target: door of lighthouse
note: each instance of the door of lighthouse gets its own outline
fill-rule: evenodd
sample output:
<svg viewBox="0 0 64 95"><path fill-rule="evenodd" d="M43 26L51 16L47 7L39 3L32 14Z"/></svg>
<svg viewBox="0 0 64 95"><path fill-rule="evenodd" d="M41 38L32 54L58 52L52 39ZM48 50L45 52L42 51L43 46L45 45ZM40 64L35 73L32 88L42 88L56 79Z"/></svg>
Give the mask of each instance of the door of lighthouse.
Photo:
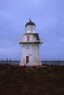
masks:
<svg viewBox="0 0 64 95"><path fill-rule="evenodd" d="M29 41L29 36L27 36L27 41Z"/></svg>
<svg viewBox="0 0 64 95"><path fill-rule="evenodd" d="M29 56L26 56L26 64L30 63L29 62Z"/></svg>

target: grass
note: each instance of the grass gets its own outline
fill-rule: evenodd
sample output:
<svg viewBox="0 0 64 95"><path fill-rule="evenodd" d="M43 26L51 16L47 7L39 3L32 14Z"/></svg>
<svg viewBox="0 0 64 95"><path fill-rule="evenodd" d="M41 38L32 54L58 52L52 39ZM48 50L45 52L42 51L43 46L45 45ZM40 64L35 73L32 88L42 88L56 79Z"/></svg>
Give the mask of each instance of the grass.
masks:
<svg viewBox="0 0 64 95"><path fill-rule="evenodd" d="M64 66L53 66L41 67L37 68L33 67L29 68L31 67L22 67L11 65L0 65L0 95L64 95Z"/></svg>

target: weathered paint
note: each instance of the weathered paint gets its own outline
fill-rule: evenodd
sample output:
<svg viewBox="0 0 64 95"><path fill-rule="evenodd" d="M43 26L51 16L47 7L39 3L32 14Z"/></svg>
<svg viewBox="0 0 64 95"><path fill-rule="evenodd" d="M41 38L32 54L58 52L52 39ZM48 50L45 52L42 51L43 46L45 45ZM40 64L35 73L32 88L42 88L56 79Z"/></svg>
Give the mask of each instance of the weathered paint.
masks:
<svg viewBox="0 0 64 95"><path fill-rule="evenodd" d="M23 45L22 46L22 54L21 52L22 56L21 54L21 60L19 65L22 66L40 66L41 64L40 57L39 44L42 44L41 40L39 40L41 39L36 37L38 36L39 38L39 34L34 33L34 31L32 30L35 30L31 28L35 28L35 26L32 27L31 25L29 28L29 24L26 28L27 28L28 28L29 32L27 32L27 29L26 30L22 37L22 39L20 39L19 44Z"/></svg>

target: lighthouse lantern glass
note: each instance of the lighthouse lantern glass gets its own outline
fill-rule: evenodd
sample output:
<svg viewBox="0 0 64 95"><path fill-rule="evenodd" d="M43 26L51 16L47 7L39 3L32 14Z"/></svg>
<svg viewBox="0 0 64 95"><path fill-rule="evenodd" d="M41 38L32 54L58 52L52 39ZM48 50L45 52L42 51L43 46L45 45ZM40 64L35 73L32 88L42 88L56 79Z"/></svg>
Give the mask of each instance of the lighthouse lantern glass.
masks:
<svg viewBox="0 0 64 95"><path fill-rule="evenodd" d="M35 30L36 27L33 25L29 25L26 27L26 31L27 33L31 33L35 32L36 28Z"/></svg>

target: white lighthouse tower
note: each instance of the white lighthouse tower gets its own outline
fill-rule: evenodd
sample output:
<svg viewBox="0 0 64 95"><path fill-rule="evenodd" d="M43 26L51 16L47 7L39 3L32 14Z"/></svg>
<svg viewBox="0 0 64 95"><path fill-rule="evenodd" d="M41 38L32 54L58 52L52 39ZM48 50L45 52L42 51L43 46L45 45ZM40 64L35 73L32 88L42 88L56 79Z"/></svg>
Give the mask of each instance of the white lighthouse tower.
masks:
<svg viewBox="0 0 64 95"><path fill-rule="evenodd" d="M40 55L40 53L39 48L42 43L42 42L39 37L39 35L40 34L36 33L36 26L34 22L32 22L29 18L29 22L26 23L25 27L25 31L22 37L19 42L20 46L21 44L22 49L21 56L21 60L19 65L22 66L41 66Z"/></svg>

